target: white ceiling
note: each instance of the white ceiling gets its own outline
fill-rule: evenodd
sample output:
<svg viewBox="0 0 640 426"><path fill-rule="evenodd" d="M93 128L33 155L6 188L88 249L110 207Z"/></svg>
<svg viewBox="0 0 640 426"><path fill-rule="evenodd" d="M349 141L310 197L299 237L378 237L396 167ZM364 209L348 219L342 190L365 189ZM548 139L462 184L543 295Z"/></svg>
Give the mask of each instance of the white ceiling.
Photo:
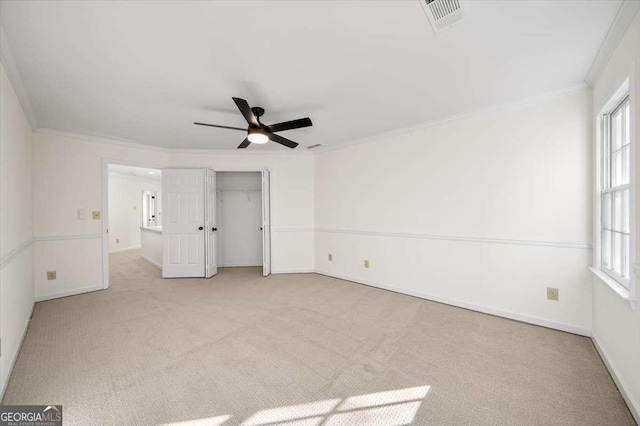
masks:
<svg viewBox="0 0 640 426"><path fill-rule="evenodd" d="M139 167L128 166L115 164L110 164L108 167L109 174L113 174L125 176L130 177L136 177L142 179L151 180L159 182L162 180L162 173L160 169L145 168Z"/></svg>
<svg viewBox="0 0 640 426"><path fill-rule="evenodd" d="M247 126L230 98L235 95L267 109L263 121L268 124L310 115L315 126L282 133L304 146L315 144L332 145L581 84L620 6L620 0L552 1L465 1L466 17L456 26L435 36L418 0L402 1L279 1L193 2L3 1L0 7L1 22L39 127L98 136L113 137L161 147L184 148L234 149L246 136L238 131L196 127L193 120L239 127ZM287 149L271 142L265 147L252 146L247 149Z"/></svg>

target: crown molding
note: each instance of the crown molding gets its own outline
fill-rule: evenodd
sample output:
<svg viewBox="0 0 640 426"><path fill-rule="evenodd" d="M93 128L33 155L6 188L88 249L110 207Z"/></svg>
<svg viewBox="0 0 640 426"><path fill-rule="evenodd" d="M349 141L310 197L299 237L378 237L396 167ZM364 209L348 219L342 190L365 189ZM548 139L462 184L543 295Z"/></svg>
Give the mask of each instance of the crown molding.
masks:
<svg viewBox="0 0 640 426"><path fill-rule="evenodd" d="M32 110L28 95L24 87L23 82L14 58L13 53L9 45L7 37L1 25L0 26L0 61L1 61L8 78L19 101L30 125L32 129L37 129L38 125L35 115Z"/></svg>
<svg viewBox="0 0 640 426"><path fill-rule="evenodd" d="M213 155L240 155L245 156L250 155L303 156L308 156L313 155L313 151L278 151L274 150L248 151L245 150L240 152L236 149L222 150L208 149L167 148L144 144L139 143L131 140L85 134L58 130L40 127L35 132L63 137L83 142L90 142L117 145L129 148L159 152L170 154L190 154Z"/></svg>
<svg viewBox="0 0 640 426"><path fill-rule="evenodd" d="M254 156L311 156L373 142L457 121L492 112L530 105L590 89L586 82L581 84L517 101L493 106L461 114L454 115L391 131L351 141L331 146L324 146L312 150L288 151L267 150L253 151L244 150L240 152L236 149L229 150L174 148L166 148L143 144L130 140L77 133L45 128L37 128L36 132L66 137L81 141L111 144L131 148L173 154L223 155Z"/></svg>
<svg viewBox="0 0 640 426"><path fill-rule="evenodd" d="M97 143L110 144L124 147L158 152L169 153L170 149L166 148L143 144L138 143L134 141L123 139L108 137L97 136L85 134L63 131L41 127L37 128L36 132L50 135L61 136L79 141L80 142L92 142Z"/></svg>
<svg viewBox="0 0 640 426"><path fill-rule="evenodd" d="M308 156L313 155L313 151L307 151L299 150L301 151L291 150L283 151L275 150L271 150L249 151L245 150L239 151L236 149L223 150L217 149L198 149L179 148L175 149L170 149L170 154L191 154L214 155L236 155L240 156L255 155L266 156L264 155L287 156Z"/></svg>
<svg viewBox="0 0 640 426"><path fill-rule="evenodd" d="M442 125L476 116L514 108L527 106L591 89L585 82L580 84L549 92L512 102L495 105L480 109L464 113L452 115L411 126L382 133L331 146L324 146L313 150L315 153L320 154L344 149L355 146L374 142L411 133L433 127Z"/></svg>
<svg viewBox="0 0 640 426"><path fill-rule="evenodd" d="M623 0L613 21L597 53L587 74L585 81L589 86L593 86L598 76L610 59L613 53L640 9L640 1L636 0Z"/></svg>

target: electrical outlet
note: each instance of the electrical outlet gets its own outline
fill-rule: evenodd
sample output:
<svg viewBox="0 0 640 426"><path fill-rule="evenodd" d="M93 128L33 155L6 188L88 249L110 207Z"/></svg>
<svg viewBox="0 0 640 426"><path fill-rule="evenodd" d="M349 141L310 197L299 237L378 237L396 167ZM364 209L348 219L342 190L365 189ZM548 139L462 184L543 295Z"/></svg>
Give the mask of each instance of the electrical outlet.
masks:
<svg viewBox="0 0 640 426"><path fill-rule="evenodd" d="M86 209L82 208L79 208L78 211L78 219L80 220L84 220L86 217Z"/></svg>
<svg viewBox="0 0 640 426"><path fill-rule="evenodd" d="M134 211L137 210L137 205L134 205L133 208Z"/></svg>
<svg viewBox="0 0 640 426"><path fill-rule="evenodd" d="M368 268L370 267L370 263L369 260L364 260L364 268Z"/></svg>
<svg viewBox="0 0 640 426"><path fill-rule="evenodd" d="M47 272L47 280L56 280L56 270L50 270L48 271Z"/></svg>
<svg viewBox="0 0 640 426"><path fill-rule="evenodd" d="M552 288L548 287L547 290L547 299L550 300L557 301L559 300L559 296L558 289L556 288Z"/></svg>
<svg viewBox="0 0 640 426"><path fill-rule="evenodd" d="M328 260L331 261L333 260L332 255L333 254L328 254Z"/></svg>
<svg viewBox="0 0 640 426"><path fill-rule="evenodd" d="M93 211L92 214L92 218L95 219L100 219L101 216L100 211Z"/></svg>
<svg viewBox="0 0 640 426"><path fill-rule="evenodd" d="M119 239L116 239L116 244L120 243L119 242Z"/></svg>

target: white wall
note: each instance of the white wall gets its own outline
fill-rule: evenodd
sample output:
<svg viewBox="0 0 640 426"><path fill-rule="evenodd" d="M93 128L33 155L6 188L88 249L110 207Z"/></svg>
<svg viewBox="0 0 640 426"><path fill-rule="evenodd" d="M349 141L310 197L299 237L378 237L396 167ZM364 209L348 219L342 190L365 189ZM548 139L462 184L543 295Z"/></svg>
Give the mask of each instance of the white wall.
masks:
<svg viewBox="0 0 640 426"><path fill-rule="evenodd" d="M32 163L31 159L32 143L32 132L25 115L2 65L0 64L0 266L0 336L2 343L0 362L0 391L3 395L24 334L27 328L34 302L32 263Z"/></svg>
<svg viewBox="0 0 640 426"><path fill-rule="evenodd" d="M162 232L157 228L143 228L141 231L141 257L158 268L162 269L163 256L162 243Z"/></svg>
<svg viewBox="0 0 640 426"><path fill-rule="evenodd" d="M157 217L161 219L161 182L142 178L138 176L127 176L110 172L109 177L109 210L108 214L109 226L109 244L110 252L114 252L137 248L141 247L141 240L140 227L142 223L142 191L155 191L157 195Z"/></svg>
<svg viewBox="0 0 640 426"><path fill-rule="evenodd" d="M140 148L103 142L98 139L38 131L34 133L33 162L34 212L34 266L36 299L40 300L88 291L102 288L102 220L91 219L91 211L102 211L102 159L108 159L115 163L161 168L168 164L168 154L165 150ZM57 269L57 280L47 281L45 272L50 269ZM87 218L83 220L78 219L77 208L86 208Z"/></svg>
<svg viewBox="0 0 640 426"><path fill-rule="evenodd" d="M253 153L249 149L238 152L227 153L210 151L177 152L171 154L170 162L172 167L197 167L210 168L217 171L258 171L265 168L271 171L272 273L309 272L314 271L314 157L306 152L278 153Z"/></svg>
<svg viewBox="0 0 640 426"><path fill-rule="evenodd" d="M633 308L598 278L593 277L593 337L634 414L636 421L640 422L640 307ZM627 75L634 74L638 84L634 93L636 105L640 105L640 13L635 18L607 64L596 79L593 90L594 115L598 112L607 99ZM631 285L636 286L636 294L638 294L638 271ZM636 137L636 146L640 147L640 138ZM636 159L636 165L640 164L640 155ZM635 119L640 120L636 109ZM636 210L640 213L640 202ZM640 154L640 149L636 153Z"/></svg>
<svg viewBox="0 0 640 426"><path fill-rule="evenodd" d="M262 266L263 262L262 255L262 195L261 187L262 181L260 172L219 172L217 176L217 233L218 267L247 266ZM256 191L235 191L239 189L259 189Z"/></svg>
<svg viewBox="0 0 640 426"><path fill-rule="evenodd" d="M102 220L91 220L91 211L102 210L102 162L104 158L115 163L160 168L169 165L173 167L207 167L222 171L260 170L268 167L272 172L272 267L274 272L308 272L314 270L314 157L305 153L219 153L214 151L170 152L159 149L135 147L124 144L111 143L100 139L57 133L39 131L34 133L33 150L34 224L34 257L35 293L38 301L102 288ZM88 219L78 220L77 208L86 208ZM46 270L57 270L57 280L46 280Z"/></svg>
<svg viewBox="0 0 640 426"><path fill-rule="evenodd" d="M543 98L511 107L489 111L320 154L316 155L316 268L318 272L469 308L587 335L591 326L591 278L587 269L591 260L591 96L588 90ZM554 302L546 299L546 287L559 287L560 301ZM364 259L370 260L370 269L363 268ZM333 262L328 261L328 253L333 254Z"/></svg>

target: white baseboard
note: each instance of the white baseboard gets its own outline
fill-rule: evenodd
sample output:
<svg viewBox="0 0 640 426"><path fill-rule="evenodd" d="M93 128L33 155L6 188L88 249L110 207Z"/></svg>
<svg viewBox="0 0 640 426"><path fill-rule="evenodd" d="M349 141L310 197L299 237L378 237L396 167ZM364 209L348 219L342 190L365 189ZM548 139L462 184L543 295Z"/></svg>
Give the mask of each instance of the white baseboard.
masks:
<svg viewBox="0 0 640 426"><path fill-rule="evenodd" d="M596 349L604 363L626 403L637 424L640 424L640 406L631 399L627 390L628 388L623 380L623 376L619 374L607 353L601 345L597 336L592 333L591 339Z"/></svg>
<svg viewBox="0 0 640 426"><path fill-rule="evenodd" d="M22 337L21 338L18 346L12 358L7 376L7 379L5 383L2 383L2 386L0 394L0 402L3 400L6 389L9 382L11 378L11 375L21 349L28 330L29 324L31 320L34 311L35 303L33 303L31 307L30 312L27 318L26 322L23 327Z"/></svg>
<svg viewBox="0 0 640 426"><path fill-rule="evenodd" d="M589 337L591 336L591 330L586 328L576 326L553 321L537 317L499 309L482 305L475 304L419 292L412 291L387 285L385 284L341 275L326 271L316 270L315 272L319 274L350 281L370 286L432 301L480 312L549 328Z"/></svg>
<svg viewBox="0 0 640 426"><path fill-rule="evenodd" d="M146 256L142 255L141 254L141 258L154 266L162 270L162 265L159 263Z"/></svg>
<svg viewBox="0 0 640 426"><path fill-rule="evenodd" d="M81 294L105 289L101 283L100 285L91 286L82 288L69 290L38 296L34 299L38 302L49 300Z"/></svg>
<svg viewBox="0 0 640 426"><path fill-rule="evenodd" d="M110 254L119 253L133 250L140 249L141 247L139 244L138 246L134 246L112 250L109 251Z"/></svg>
<svg viewBox="0 0 640 426"><path fill-rule="evenodd" d="M313 269L273 269L271 274L299 274L314 273L317 272Z"/></svg>
<svg viewBox="0 0 640 426"><path fill-rule="evenodd" d="M261 260L259 261L250 261L234 262L230 262L221 263L217 266L221 268L228 267L262 267L263 265Z"/></svg>

